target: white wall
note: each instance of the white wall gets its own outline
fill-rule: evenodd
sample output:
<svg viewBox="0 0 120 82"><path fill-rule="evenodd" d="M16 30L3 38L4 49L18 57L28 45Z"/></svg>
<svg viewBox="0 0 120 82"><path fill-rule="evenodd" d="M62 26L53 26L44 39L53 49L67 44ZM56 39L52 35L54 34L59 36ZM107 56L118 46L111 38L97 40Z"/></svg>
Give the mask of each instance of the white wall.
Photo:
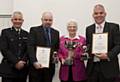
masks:
<svg viewBox="0 0 120 82"><path fill-rule="evenodd" d="M9 24L8 19L9 21L9 16L12 12L13 8L13 0L0 0L0 33L1 35L1 30L7 26L7 23L9 26L8 22ZM0 61L1 63L2 56L0 51ZM7 17L8 17L8 18L7 19Z"/></svg>
<svg viewBox="0 0 120 82"><path fill-rule="evenodd" d="M13 5L14 7L13 3L13 0L0 0L0 33L1 35L1 30L6 27L10 25L10 22L9 22L11 14L13 10Z"/></svg>
<svg viewBox="0 0 120 82"><path fill-rule="evenodd" d="M2 15L11 14L11 13L13 9L13 0L0 0L0 15Z"/></svg>
<svg viewBox="0 0 120 82"><path fill-rule="evenodd" d="M66 24L69 19L76 19L78 21L79 29L79 34L83 34L84 36L85 31L85 27L93 22L92 15L92 10L94 5L98 3L100 3L104 5L105 6L108 13L107 20L114 21L112 22L120 23L120 5L119 6L120 0L15 0L14 3L14 9L12 10L19 10L23 12L24 14L25 19L24 26L28 31L31 26L42 24L41 23L40 17L41 19L41 13L48 10L52 12L53 12L54 16L54 22L53 26L61 32L61 34L66 34Z"/></svg>

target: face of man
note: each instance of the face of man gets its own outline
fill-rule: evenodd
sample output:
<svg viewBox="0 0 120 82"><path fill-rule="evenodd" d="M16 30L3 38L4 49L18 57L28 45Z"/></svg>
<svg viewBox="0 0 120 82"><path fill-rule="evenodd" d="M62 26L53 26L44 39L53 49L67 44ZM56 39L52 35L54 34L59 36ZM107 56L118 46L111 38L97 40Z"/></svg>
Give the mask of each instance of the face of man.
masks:
<svg viewBox="0 0 120 82"><path fill-rule="evenodd" d="M71 34L76 34L77 30L77 24L74 22L69 22L67 28L67 29L70 35Z"/></svg>
<svg viewBox="0 0 120 82"><path fill-rule="evenodd" d="M102 6L96 5L98 6L95 6L93 14L93 17L96 23L99 24L103 23L105 21L106 13L104 7Z"/></svg>
<svg viewBox="0 0 120 82"><path fill-rule="evenodd" d="M43 27L51 27L53 22L53 17L51 13L47 12L48 13L44 13L41 20L42 20L42 23Z"/></svg>
<svg viewBox="0 0 120 82"><path fill-rule="evenodd" d="M13 27L17 28L21 28L22 25L24 20L23 19L23 18L21 14L14 14L14 15L11 20L13 24Z"/></svg>

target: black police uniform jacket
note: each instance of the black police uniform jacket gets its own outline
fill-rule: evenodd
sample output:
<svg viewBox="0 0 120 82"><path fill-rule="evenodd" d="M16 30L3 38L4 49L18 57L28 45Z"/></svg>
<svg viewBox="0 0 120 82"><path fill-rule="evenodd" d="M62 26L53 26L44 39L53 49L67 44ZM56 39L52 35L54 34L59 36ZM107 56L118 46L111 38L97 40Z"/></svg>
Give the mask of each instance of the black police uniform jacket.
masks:
<svg viewBox="0 0 120 82"><path fill-rule="evenodd" d="M21 29L19 33L16 31L14 27L11 28L3 29L1 35L1 52L3 57L2 62L0 65L0 76L5 77L23 77L27 76L28 70L28 65L26 64L24 68L20 70L16 69L15 66L16 63L21 60L28 62L27 46L28 32L27 32L22 29Z"/></svg>

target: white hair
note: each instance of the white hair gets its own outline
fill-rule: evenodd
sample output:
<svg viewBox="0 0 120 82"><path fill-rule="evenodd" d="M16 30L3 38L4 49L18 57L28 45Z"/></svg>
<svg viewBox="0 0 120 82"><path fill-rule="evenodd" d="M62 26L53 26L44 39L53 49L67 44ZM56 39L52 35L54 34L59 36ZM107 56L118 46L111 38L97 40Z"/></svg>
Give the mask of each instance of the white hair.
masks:
<svg viewBox="0 0 120 82"><path fill-rule="evenodd" d="M75 19L71 19L67 22L67 26L69 26L70 23L74 23L77 27L77 21Z"/></svg>
<svg viewBox="0 0 120 82"><path fill-rule="evenodd" d="M18 11L16 11L14 12L13 13L11 17L12 18L14 18L15 15L21 15L23 19L23 15L22 12Z"/></svg>

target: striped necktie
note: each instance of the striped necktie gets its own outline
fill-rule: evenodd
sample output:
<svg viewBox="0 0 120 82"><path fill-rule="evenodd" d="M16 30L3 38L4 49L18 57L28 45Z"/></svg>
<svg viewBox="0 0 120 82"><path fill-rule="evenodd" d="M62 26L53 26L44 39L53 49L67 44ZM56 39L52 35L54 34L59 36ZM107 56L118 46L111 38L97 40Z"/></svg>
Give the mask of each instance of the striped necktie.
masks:
<svg viewBox="0 0 120 82"><path fill-rule="evenodd" d="M102 30L102 26L100 25L98 25L97 29L97 33L102 33L103 31Z"/></svg>

